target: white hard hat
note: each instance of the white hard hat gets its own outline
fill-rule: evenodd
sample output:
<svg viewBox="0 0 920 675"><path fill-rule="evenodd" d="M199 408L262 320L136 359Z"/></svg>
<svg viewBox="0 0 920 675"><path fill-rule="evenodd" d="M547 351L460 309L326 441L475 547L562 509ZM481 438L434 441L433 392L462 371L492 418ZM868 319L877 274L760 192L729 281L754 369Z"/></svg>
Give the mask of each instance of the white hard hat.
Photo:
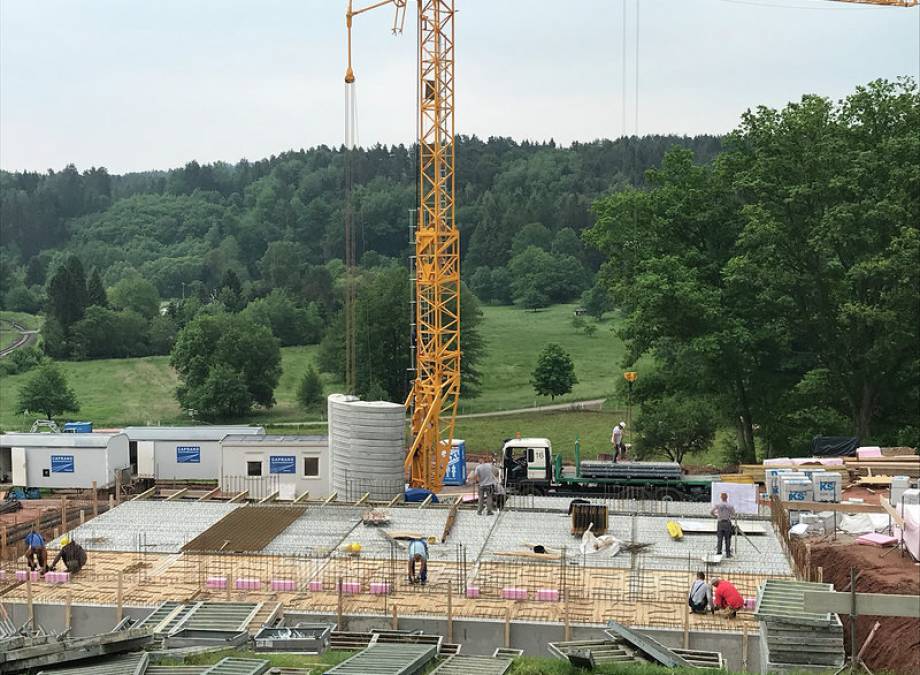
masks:
<svg viewBox="0 0 920 675"><path fill-rule="evenodd" d="M622 420L619 424L620 427L625 427L625 422L623 421Z"/></svg>

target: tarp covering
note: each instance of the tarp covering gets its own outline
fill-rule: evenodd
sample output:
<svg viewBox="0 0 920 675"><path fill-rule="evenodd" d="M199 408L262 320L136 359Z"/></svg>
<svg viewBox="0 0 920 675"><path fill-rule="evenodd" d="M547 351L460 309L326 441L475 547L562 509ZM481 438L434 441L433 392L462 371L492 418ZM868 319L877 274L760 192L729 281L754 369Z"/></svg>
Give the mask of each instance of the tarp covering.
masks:
<svg viewBox="0 0 920 675"><path fill-rule="evenodd" d="M859 444L859 439L855 437L837 437L815 436L812 441L812 453L816 456L851 456L855 455Z"/></svg>

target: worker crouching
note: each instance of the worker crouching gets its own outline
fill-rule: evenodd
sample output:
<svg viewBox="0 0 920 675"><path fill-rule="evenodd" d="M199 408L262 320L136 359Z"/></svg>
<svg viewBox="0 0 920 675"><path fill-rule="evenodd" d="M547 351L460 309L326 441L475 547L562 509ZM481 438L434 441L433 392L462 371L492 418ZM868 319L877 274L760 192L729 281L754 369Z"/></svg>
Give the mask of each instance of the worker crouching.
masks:
<svg viewBox="0 0 920 675"><path fill-rule="evenodd" d="M713 579L712 583L713 591L713 596L712 605L714 610L719 609L724 609L729 618L735 618L738 609L742 608L744 604L743 598L737 589L732 583L725 580L717 579Z"/></svg>
<svg viewBox="0 0 920 675"><path fill-rule="evenodd" d="M427 562L429 554L427 543L423 540L419 539L415 539L410 542L408 550L408 570L409 582L413 584L419 583L423 585L427 583Z"/></svg>
<svg viewBox="0 0 920 675"><path fill-rule="evenodd" d="M25 538L25 543L27 547L26 554L26 559L30 570L37 571L43 574L48 569L47 564L47 554L45 541L41 534L35 531L34 526Z"/></svg>
<svg viewBox="0 0 920 675"><path fill-rule="evenodd" d="M49 569L54 569L59 561L63 561L65 567L71 575L78 573L85 565L87 561L87 555L85 549L74 541L69 537L65 535L61 540L61 548L54 560L51 564Z"/></svg>

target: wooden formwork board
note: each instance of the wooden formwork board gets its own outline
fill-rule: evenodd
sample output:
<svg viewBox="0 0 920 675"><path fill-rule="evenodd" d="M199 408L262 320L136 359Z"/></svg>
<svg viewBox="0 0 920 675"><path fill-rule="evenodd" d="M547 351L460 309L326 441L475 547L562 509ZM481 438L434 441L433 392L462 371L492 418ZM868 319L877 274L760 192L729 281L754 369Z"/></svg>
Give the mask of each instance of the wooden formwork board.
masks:
<svg viewBox="0 0 920 675"><path fill-rule="evenodd" d="M686 595L693 578L689 572L605 568L585 570L567 569L562 602L537 601L535 595L539 588L560 589L560 565L490 562L477 569L468 569L468 586L479 588L480 598L468 598L464 596L460 571L454 563L432 562L429 566L429 584L423 588L406 583L405 560L370 560L358 558L308 559L260 555L152 554L93 552L85 569L69 583L54 585L43 582L32 583L33 602L64 603L69 595L72 604L115 604L119 596L119 574L121 578L121 598L124 605L155 606L165 601L221 601L282 603L286 609L336 613L340 604L336 586L337 579L358 583L360 593L342 593L342 611L346 614L390 615L395 604L400 615L445 616L448 582L453 588L452 615L460 617L579 623L606 623L610 618L626 625L714 630L740 629L743 624L752 630L757 626L752 615L741 612L735 620L720 616L688 614ZM752 598L765 576L731 577L742 595ZM527 589L528 600L508 600L500 597L504 583ZM0 597L3 601L26 601L25 583L8 588ZM259 579L260 590L235 590L234 583L237 578ZM296 591L272 591L272 579L294 580ZM376 595L369 593L372 582L393 583L393 593ZM229 588L207 588L207 578L215 576L224 578ZM310 581L322 581L323 591L309 590Z"/></svg>

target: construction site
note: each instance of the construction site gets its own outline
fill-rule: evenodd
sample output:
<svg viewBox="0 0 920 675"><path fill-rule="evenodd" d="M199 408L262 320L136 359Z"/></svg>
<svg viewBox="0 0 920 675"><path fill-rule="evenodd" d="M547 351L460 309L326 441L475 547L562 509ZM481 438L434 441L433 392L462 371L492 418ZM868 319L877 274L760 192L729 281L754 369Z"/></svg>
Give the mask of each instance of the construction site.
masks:
<svg viewBox="0 0 920 675"><path fill-rule="evenodd" d="M581 459L581 441L575 441L574 460L545 438L494 438L500 453L467 453L455 430L461 393L460 240L456 214L454 0L420 0L417 4L417 202L411 225L411 364L406 401L361 400L357 395L356 297L359 226L353 212L351 151L356 145L354 25L378 7L393 12L392 32L400 34L411 10L406 0L385 0L358 7L348 0L346 14L346 119L342 294L344 392L327 396L322 434L267 433L262 426L138 427L81 433L5 433L0 438L0 474L11 474L9 497L0 509L0 674L21 672L66 675L260 675L264 672L393 675L426 673L502 675L533 658L530 672L549 672L551 666L611 672L634 666L758 673L920 672L920 462L916 448L862 446L857 438L816 437L813 456L770 459L702 473L674 461L633 461L620 424L613 431L614 454ZM917 2L865 0L869 4L915 6ZM304 657L291 668L278 654ZM60 554L78 547L84 562Z"/></svg>
<svg viewBox="0 0 920 675"><path fill-rule="evenodd" d="M624 638L609 636L610 626L624 626L656 641L669 654L708 654L720 667L737 672L766 672L776 669L837 669L844 665L846 610L818 612L806 605L804 590L829 593L849 602L849 593L832 593L859 558L859 592L893 592L890 609L904 618L882 618L885 634L873 630L880 644L907 644L917 639L919 601L916 564L904 549L852 546L856 538L835 529L823 536L800 539L789 534L789 509L778 499L761 503L756 513L738 518L734 558L712 557L713 527L709 504L650 500L587 500L598 535L615 536L618 550L585 548L577 517L568 512L571 499L514 495L495 516L481 515L459 495L444 495L440 503L343 503L335 499L253 503L212 491L153 489L119 504L65 498L52 519L5 526L0 591L6 632L28 625L75 638L92 638L117 626L132 633L156 625L151 638L205 649L250 641L262 628L331 625L332 650L363 635L354 647L367 646L377 630L404 636L439 635L439 650L488 657L498 648L533 655L588 649L597 661ZM22 531L36 525L48 534L52 554L59 542L62 515L64 527L88 552L88 564L70 579L58 580L24 572ZM698 571L730 580L747 601L737 615L691 613L686 594ZM419 539L429 542L428 584L412 584L406 577L406 542ZM878 656L863 655L870 667L909 672L917 662L915 645L909 650L878 650ZM824 505L844 511L876 511L897 528L898 514L854 502ZM877 586L891 575L866 566L867 559L903 571L898 585ZM201 618L205 612L236 612L232 629ZM864 610L860 599L858 641L865 642L873 609ZM678 522L683 534L675 538L667 526ZM650 660L643 650L629 658ZM786 637L772 644L775 629Z"/></svg>

